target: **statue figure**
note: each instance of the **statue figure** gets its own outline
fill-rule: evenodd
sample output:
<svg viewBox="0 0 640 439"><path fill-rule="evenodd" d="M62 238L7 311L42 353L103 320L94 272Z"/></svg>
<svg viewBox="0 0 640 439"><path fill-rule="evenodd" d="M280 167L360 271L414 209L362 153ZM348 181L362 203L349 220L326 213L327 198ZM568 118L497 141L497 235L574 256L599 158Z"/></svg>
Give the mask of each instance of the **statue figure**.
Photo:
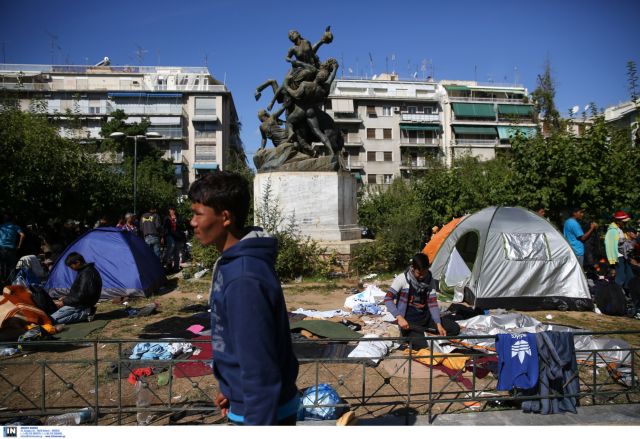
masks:
<svg viewBox="0 0 640 439"><path fill-rule="evenodd" d="M256 100L260 99L262 91L270 85L273 91L273 97L265 110L260 110L258 116L261 122L260 129L262 141L254 160L258 169L275 169L288 163L319 160L320 155L326 156L318 166L342 167L342 157L338 154L343 146L342 137L331 117L321 109L330 92L331 86L337 73L338 63L333 57L321 63L316 51L324 44L333 42L333 36L328 25L324 33L318 42L312 46L309 41L301 37L300 33L294 30L290 31L288 35L293 45L288 51L285 60L292 65L281 84L272 78L257 87L255 94ZM264 152L268 138L273 142L274 150ZM269 114L276 102L282 104L281 108L273 113ZM312 144L319 141L325 146L315 151ZM312 163L306 163L300 167L306 169L313 169ZM286 111L285 121L278 119Z"/></svg>
<svg viewBox="0 0 640 439"><path fill-rule="evenodd" d="M336 75L338 65L336 59L330 58L316 71L314 80L301 82L296 89L292 88L293 77L289 77L285 83L284 87L288 94L293 98L294 108L289 114L287 118L287 123L292 127L306 122L311 131L327 148L329 156L339 151L338 145L333 142L324 132L320 125L319 119L319 115L322 111L318 105L322 105L329 94L331 85Z"/></svg>

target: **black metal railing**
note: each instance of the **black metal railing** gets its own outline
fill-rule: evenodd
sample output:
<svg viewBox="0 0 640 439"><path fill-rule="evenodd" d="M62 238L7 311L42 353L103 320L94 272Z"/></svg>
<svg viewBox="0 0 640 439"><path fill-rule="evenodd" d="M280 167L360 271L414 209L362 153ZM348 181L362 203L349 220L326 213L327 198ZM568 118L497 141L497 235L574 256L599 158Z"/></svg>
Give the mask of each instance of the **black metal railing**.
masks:
<svg viewBox="0 0 640 439"><path fill-rule="evenodd" d="M21 353L0 359L0 408L0 421L27 415L38 419L91 407L97 416L91 423L105 425L149 424L220 423L225 421L214 404L217 386L211 372L211 360L176 359L166 360L129 359L129 354L138 343L192 343L196 348L209 340L134 340L31 341L20 344ZM523 401L539 398L516 392L496 391L495 352L477 345L495 336L427 337L429 351L411 350L413 340L401 338L363 338L356 341L343 339L293 340L300 364L298 387L302 389L327 383L342 397L340 403L328 404L317 394L304 401L303 408L310 409L326 408L349 409L362 419L402 413L408 424L410 414L427 414L431 423L438 414L515 408ZM638 381L640 346L621 348L576 350L580 392L561 396L577 398L580 405L640 403L640 385ZM359 343L377 343L407 348L371 357L349 357L348 353ZM606 332L574 332L574 336L606 337L625 335L639 336L640 331L610 331ZM462 353L437 354L437 346L441 341L462 349ZM142 391L146 397L143 404L139 399ZM197 373L184 371L196 367ZM7 347L19 343L2 343Z"/></svg>

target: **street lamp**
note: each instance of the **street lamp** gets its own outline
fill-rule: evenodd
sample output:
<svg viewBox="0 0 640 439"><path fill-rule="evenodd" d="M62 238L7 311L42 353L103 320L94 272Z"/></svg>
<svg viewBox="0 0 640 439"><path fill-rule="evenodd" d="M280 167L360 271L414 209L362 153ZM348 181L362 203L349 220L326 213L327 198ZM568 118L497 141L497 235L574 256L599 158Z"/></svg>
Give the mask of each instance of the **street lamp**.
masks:
<svg viewBox="0 0 640 439"><path fill-rule="evenodd" d="M111 138L134 138L134 170L133 181L134 179L133 188L133 214L137 216L136 209L137 185L137 143L138 139L161 138L161 134L154 132L148 132L143 135L137 135L129 136L122 132L114 132L110 134Z"/></svg>

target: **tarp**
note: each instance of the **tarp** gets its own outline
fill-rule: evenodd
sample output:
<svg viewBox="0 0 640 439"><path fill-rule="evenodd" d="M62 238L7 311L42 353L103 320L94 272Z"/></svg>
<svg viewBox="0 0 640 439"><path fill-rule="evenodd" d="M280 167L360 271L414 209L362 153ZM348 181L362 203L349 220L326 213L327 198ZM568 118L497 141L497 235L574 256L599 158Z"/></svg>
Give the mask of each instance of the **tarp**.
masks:
<svg viewBox="0 0 640 439"><path fill-rule="evenodd" d="M44 288L54 297L67 295L72 284L77 274L63 263L70 252L77 252L82 255L87 262L93 262L101 276L103 285L101 299L108 299L121 296L146 297L155 292L166 280L159 258L155 254L143 239L129 232L113 227L104 227L90 230L68 246L55 264Z"/></svg>
<svg viewBox="0 0 640 439"><path fill-rule="evenodd" d="M489 207L464 218L446 238L432 260L431 270L435 279L443 280L450 264L457 260L451 257L455 248L471 272L464 294L465 301L476 308L541 309L592 310L593 306L584 274L574 253L560 232L547 220L526 209L518 207Z"/></svg>

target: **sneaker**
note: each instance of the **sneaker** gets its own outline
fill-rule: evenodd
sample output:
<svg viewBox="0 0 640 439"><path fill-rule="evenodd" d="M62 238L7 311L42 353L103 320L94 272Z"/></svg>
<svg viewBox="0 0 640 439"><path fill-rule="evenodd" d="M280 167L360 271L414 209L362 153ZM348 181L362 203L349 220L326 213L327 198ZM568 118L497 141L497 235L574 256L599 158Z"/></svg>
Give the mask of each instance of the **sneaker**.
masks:
<svg viewBox="0 0 640 439"><path fill-rule="evenodd" d="M97 307L95 306L94 306L90 308L89 316L88 314L87 321L89 322L93 321L95 319L95 315L97 311Z"/></svg>

